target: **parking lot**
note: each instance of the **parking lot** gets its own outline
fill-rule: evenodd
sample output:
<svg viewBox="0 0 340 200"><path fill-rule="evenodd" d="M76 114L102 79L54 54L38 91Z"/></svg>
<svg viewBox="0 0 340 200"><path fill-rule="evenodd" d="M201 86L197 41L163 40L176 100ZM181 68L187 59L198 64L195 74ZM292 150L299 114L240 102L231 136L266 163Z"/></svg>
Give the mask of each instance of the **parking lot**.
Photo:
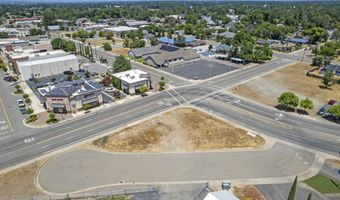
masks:
<svg viewBox="0 0 340 200"><path fill-rule="evenodd" d="M25 115L20 113L19 108L17 105L17 101L18 99L22 99L22 95L12 95L15 90L14 85L10 87L10 83L3 80L3 78L6 76L1 70L0 75L0 92L1 90L0 97L0 139L8 134L10 134L13 130L17 130L17 132L27 133L29 132L26 126L25 126L20 122L27 116Z"/></svg>
<svg viewBox="0 0 340 200"><path fill-rule="evenodd" d="M162 70L169 72L174 74L188 79L199 80L208 79L208 78L238 69L237 67L231 66L224 64L211 61L203 60L198 60L200 61L196 61L180 65L174 66L170 66L166 68L162 68Z"/></svg>

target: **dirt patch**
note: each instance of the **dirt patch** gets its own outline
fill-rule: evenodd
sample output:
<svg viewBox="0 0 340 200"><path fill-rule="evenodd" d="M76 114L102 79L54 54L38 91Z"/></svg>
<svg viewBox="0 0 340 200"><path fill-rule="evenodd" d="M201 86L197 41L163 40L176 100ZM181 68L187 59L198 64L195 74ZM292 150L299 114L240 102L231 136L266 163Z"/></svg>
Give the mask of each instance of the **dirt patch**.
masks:
<svg viewBox="0 0 340 200"><path fill-rule="evenodd" d="M243 186L239 187L234 187L233 189L235 196L239 198L241 200L265 200L265 198L259 190L254 186Z"/></svg>
<svg viewBox="0 0 340 200"><path fill-rule="evenodd" d="M128 52L131 50L128 48L114 48L110 51L114 54L117 55L125 55L123 56L128 55Z"/></svg>
<svg viewBox="0 0 340 200"><path fill-rule="evenodd" d="M137 125L127 128L120 132L99 139L93 142L94 146L104 148L104 149L116 152L175 152L184 151L207 150L230 148L258 147L264 144L265 140L259 136L254 137L247 134L247 131L239 128L236 128L220 120L200 111L189 108L179 108L159 116Z"/></svg>
<svg viewBox="0 0 340 200"><path fill-rule="evenodd" d="M37 173L41 166L45 163L47 159L43 159L43 160L36 162L14 170L0 175L0 199L6 200L16 198L27 198L31 196L35 196L44 195L35 187L34 183L35 177Z"/></svg>
<svg viewBox="0 0 340 200"><path fill-rule="evenodd" d="M287 91L291 91L295 93L302 99L307 97L313 100L314 104L314 109L309 113L316 113L322 105L326 103L331 99L340 99L340 84L333 85L331 90L320 87L322 85L321 80L312 77L306 76L306 72L312 68L311 66L302 63L298 63L276 71L264 76L255 79L235 87L231 88L231 92L268 105L273 106L277 106L277 99L280 94Z"/></svg>

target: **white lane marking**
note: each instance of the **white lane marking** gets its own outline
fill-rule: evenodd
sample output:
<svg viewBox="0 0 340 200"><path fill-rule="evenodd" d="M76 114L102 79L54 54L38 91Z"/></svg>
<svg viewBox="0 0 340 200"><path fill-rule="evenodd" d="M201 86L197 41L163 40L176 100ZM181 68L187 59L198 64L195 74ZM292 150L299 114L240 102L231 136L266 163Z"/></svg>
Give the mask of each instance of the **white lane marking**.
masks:
<svg viewBox="0 0 340 200"><path fill-rule="evenodd" d="M0 124L6 123L6 121L1 121Z"/></svg>
<svg viewBox="0 0 340 200"><path fill-rule="evenodd" d="M44 145L46 146L41 147L41 149L47 148L49 145Z"/></svg>
<svg viewBox="0 0 340 200"><path fill-rule="evenodd" d="M0 131L3 131L9 129L9 126L7 125L3 126L1 126L0 129Z"/></svg>

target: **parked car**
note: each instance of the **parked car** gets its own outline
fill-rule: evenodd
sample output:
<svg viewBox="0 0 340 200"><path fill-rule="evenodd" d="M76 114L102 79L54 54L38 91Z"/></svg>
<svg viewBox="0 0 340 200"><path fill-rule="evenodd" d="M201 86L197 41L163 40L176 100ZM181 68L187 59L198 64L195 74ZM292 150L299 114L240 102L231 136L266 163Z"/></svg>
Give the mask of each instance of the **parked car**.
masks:
<svg viewBox="0 0 340 200"><path fill-rule="evenodd" d="M26 108L24 107L20 107L19 109L21 114L26 114Z"/></svg>
<svg viewBox="0 0 340 200"><path fill-rule="evenodd" d="M17 105L20 107L25 107L24 101L22 99L18 99L17 101Z"/></svg>
<svg viewBox="0 0 340 200"><path fill-rule="evenodd" d="M19 83L16 81L12 81L14 82L10 82L10 86L13 86Z"/></svg>
<svg viewBox="0 0 340 200"><path fill-rule="evenodd" d="M328 104L331 105L333 105L337 103L337 101L333 99L329 100Z"/></svg>
<svg viewBox="0 0 340 200"><path fill-rule="evenodd" d="M63 74L66 75L73 75L75 73L69 70L68 71L64 71Z"/></svg>
<svg viewBox="0 0 340 200"><path fill-rule="evenodd" d="M17 79L11 76L7 76L3 79L8 82L12 82L17 81Z"/></svg>
<svg viewBox="0 0 340 200"><path fill-rule="evenodd" d="M115 91L115 88L111 87L108 87L103 90L106 92L111 93Z"/></svg>

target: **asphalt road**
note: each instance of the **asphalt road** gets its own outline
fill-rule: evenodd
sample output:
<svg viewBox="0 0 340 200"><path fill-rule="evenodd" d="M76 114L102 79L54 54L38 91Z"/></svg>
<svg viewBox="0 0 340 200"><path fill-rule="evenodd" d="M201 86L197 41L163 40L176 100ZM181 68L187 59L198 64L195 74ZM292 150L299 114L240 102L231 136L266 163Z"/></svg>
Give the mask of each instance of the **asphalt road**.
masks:
<svg viewBox="0 0 340 200"><path fill-rule="evenodd" d="M271 71L294 61L289 59L278 59L264 64L238 70L236 70L231 73L220 76L198 84L191 84L186 81L180 82L175 76L168 74L166 79L171 80L178 85L176 88L165 91L134 101L128 102L122 105L105 109L96 113L92 113L77 119L47 128L36 130L29 130L25 131L18 129L13 129L19 131L14 137L10 137L0 141L0 169L4 169L43 155L105 132L121 127L126 126L130 123L179 105L180 104L191 104L202 108L212 112L224 118L235 122L258 132L267 134L277 138L310 148L334 155L338 155L340 148L339 134L340 126L309 119L286 114L283 119L273 120L275 110L267 108L258 104L254 105L250 102L242 101L238 103L226 103L220 89L229 87ZM28 136L20 132L30 132L29 138L35 138L27 143ZM163 76L162 72L155 70L151 72L159 76ZM221 96L223 98L208 98L214 95Z"/></svg>
<svg viewBox="0 0 340 200"><path fill-rule="evenodd" d="M203 182L213 180L247 179L258 178L270 178L292 176L303 172L311 166L315 158L314 154L285 145L281 144L275 144L271 149L267 150L252 151L186 153L108 153L92 150L79 150L70 152L57 157L47 162L40 171L38 179L39 184L47 191L55 193L68 193L104 185L126 183L124 184L164 182Z"/></svg>

